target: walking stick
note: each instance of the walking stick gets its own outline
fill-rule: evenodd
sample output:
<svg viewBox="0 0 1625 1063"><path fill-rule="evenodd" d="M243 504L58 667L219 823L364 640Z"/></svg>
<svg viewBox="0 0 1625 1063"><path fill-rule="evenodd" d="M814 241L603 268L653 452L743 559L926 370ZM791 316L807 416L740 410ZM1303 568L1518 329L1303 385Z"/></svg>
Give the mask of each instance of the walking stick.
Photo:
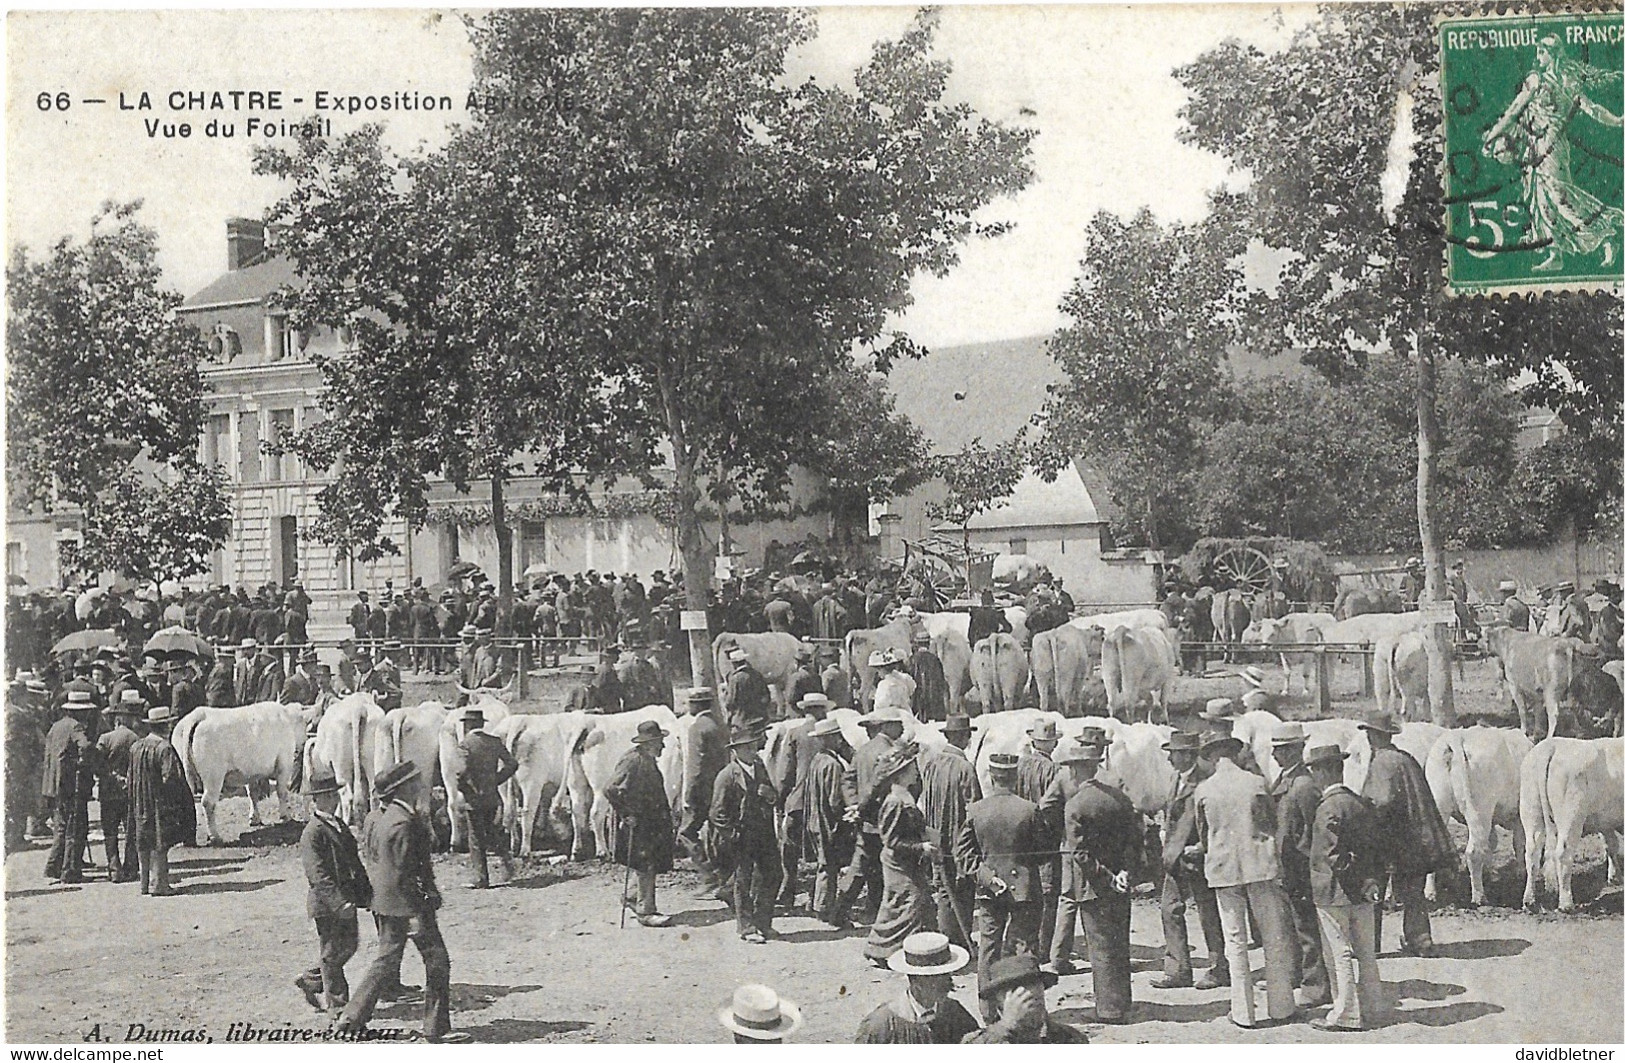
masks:
<svg viewBox="0 0 1625 1063"><path fill-rule="evenodd" d="M959 909L958 899L953 889L953 883L947 876L944 855L939 848L934 855L934 867L948 900L950 910L955 923L963 938L969 945L974 946L976 941L967 928L965 918Z"/></svg>
<svg viewBox="0 0 1625 1063"><path fill-rule="evenodd" d="M623 878L623 888L619 898L619 929L624 929L627 904L627 892L630 887L631 868L630 863L632 840L630 833L634 824L634 820L628 816L624 823L624 828L628 833L626 841L626 851L625 872ZM619 833L623 826L617 824L617 842L619 842Z"/></svg>

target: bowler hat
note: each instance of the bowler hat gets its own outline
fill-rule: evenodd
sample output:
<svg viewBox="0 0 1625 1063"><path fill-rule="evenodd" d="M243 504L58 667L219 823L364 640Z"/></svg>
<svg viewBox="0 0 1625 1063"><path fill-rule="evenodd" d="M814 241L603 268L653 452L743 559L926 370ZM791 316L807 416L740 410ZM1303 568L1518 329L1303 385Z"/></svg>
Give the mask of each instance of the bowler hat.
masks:
<svg viewBox="0 0 1625 1063"><path fill-rule="evenodd" d="M1362 730L1373 731L1379 731L1391 735L1398 734L1403 729L1401 724L1391 713L1379 712L1373 714L1358 725Z"/></svg>
<svg viewBox="0 0 1625 1063"><path fill-rule="evenodd" d="M889 956L888 965L894 972L913 975L950 975L966 969L970 961L968 950L951 943L946 935L935 932L920 932L906 936L901 949Z"/></svg>
<svg viewBox="0 0 1625 1063"><path fill-rule="evenodd" d="M307 781L305 792L306 796L313 796L324 793L337 793L339 789L339 784L335 775L329 772L315 772Z"/></svg>
<svg viewBox="0 0 1625 1063"><path fill-rule="evenodd" d="M1304 756L1303 763L1307 766L1312 767L1320 763L1335 762L1340 762L1347 759L1350 754L1342 751L1337 745L1321 745L1310 748Z"/></svg>
<svg viewBox="0 0 1625 1063"><path fill-rule="evenodd" d="M964 714L950 714L946 719L943 725L942 730L945 735L962 734L972 733L973 727L970 717Z"/></svg>
<svg viewBox="0 0 1625 1063"><path fill-rule="evenodd" d="M375 777L373 788L380 797L387 797L409 781L419 777L420 771L412 761L402 761L389 767Z"/></svg>
<svg viewBox="0 0 1625 1063"><path fill-rule="evenodd" d="M1244 746L1244 742L1230 734L1216 731L1204 734L1201 741L1200 751L1204 754L1217 751L1222 747L1235 751L1240 751Z"/></svg>
<svg viewBox="0 0 1625 1063"><path fill-rule="evenodd" d="M782 998L767 985L752 984L741 986L735 990L731 1003L718 1011L718 1019L722 1026L737 1034L753 1040L773 1041L782 1039L801 1027L803 1020L800 1010L793 1002Z"/></svg>
<svg viewBox="0 0 1625 1063"><path fill-rule="evenodd" d="M1282 722L1274 731L1271 738L1272 746L1282 746L1306 743L1307 737L1301 723L1294 721Z"/></svg>
<svg viewBox="0 0 1625 1063"><path fill-rule="evenodd" d="M1057 741L1059 737L1057 725L1053 719L1043 718L1035 722L1034 726L1028 729L1027 733L1033 741Z"/></svg>
<svg viewBox="0 0 1625 1063"><path fill-rule="evenodd" d="M632 741L639 744L662 740L669 737L669 733L660 727L658 722L651 720L646 720L639 723Z"/></svg>
<svg viewBox="0 0 1625 1063"><path fill-rule="evenodd" d="M1164 751L1173 752L1177 751L1188 752L1197 752L1201 744L1201 735L1195 732L1173 731L1168 742L1163 744Z"/></svg>
<svg viewBox="0 0 1625 1063"><path fill-rule="evenodd" d="M762 740L766 736L761 728L748 725L743 725L734 728L730 734L729 743L730 747L747 745ZM644 725L640 725L640 734ZM654 721L648 721L651 725Z"/></svg>
<svg viewBox="0 0 1625 1063"><path fill-rule="evenodd" d="M995 961L989 970L987 979L980 989L980 995L984 998L990 997L1005 989L1023 985L1033 985L1048 988L1057 985L1058 977L1055 973L1041 969L1036 957L1028 953L1018 953Z"/></svg>

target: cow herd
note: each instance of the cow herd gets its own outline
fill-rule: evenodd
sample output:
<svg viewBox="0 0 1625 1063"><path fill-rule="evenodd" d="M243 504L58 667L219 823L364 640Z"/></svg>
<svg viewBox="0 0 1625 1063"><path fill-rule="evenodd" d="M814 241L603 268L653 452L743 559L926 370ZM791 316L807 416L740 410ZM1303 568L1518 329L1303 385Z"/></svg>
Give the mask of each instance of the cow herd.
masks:
<svg viewBox="0 0 1625 1063"><path fill-rule="evenodd" d="M340 780L342 814L357 822L371 804L371 780L388 765L410 759L445 797L454 829L461 834L455 785L460 719L471 707L482 711L488 731L502 739L521 765L503 792L503 818L517 853L537 852L543 835L565 842L576 860L608 852L606 784L640 723L652 719L671 734L659 763L673 807L679 807L691 716L677 717L664 705L604 717L574 711L541 715L511 713L500 698L487 694L462 709L431 702L385 712L364 692L338 700L323 714L315 736L307 741L299 709L270 703L234 708L197 710L173 738L195 790L202 791L210 839L221 841L213 810L225 786L265 780L275 785L284 819L296 758L303 756L303 772L329 767ZM1525 904L1533 907L1544 890L1556 892L1561 910L1574 907L1572 880L1576 847L1583 834L1602 833L1617 874L1625 792L1622 782L1622 739L1548 738L1534 744L1517 729L1478 726L1449 730L1419 722L1407 724L1395 742L1422 763L1440 813L1466 825L1465 859L1474 903L1484 903L1484 872L1496 844L1494 827L1508 829L1526 872ZM992 754L1026 752L1029 732L1043 717L1055 720L1062 736L1076 736L1085 726L1104 729L1110 743L1103 778L1122 789L1142 815L1157 818L1174 792L1175 774L1162 747L1172 731L1164 724L1096 716L1070 717L1034 707L981 715L967 752L985 789ZM1348 752L1347 783L1357 790L1362 786L1371 751L1356 720L1330 719L1303 723L1311 745L1333 742ZM1282 720L1267 711L1248 711L1233 719L1232 732L1249 747L1268 780L1276 774L1269 741ZM806 721L788 718L771 725L764 754L771 774L784 779L791 751L790 732ZM923 723L905 714L905 736L929 755L945 742L940 723ZM854 749L865 740L858 711L837 708L832 715Z"/></svg>

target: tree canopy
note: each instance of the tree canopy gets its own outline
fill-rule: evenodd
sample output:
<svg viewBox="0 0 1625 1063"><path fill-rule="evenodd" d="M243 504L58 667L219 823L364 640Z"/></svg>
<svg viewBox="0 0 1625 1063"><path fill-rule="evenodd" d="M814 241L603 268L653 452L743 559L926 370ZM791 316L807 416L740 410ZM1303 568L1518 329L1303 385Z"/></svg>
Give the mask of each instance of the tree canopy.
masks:
<svg viewBox="0 0 1625 1063"><path fill-rule="evenodd" d="M79 563L88 570L114 570L136 578L177 578L203 571L209 554L230 531L221 474L200 464L196 453L205 408L199 366L206 354L203 336L172 313L183 297L161 285L155 232L137 221L138 202L105 204L93 221L87 242L63 238L40 260L18 247L7 267L7 482L14 506L78 507L84 523Z"/></svg>

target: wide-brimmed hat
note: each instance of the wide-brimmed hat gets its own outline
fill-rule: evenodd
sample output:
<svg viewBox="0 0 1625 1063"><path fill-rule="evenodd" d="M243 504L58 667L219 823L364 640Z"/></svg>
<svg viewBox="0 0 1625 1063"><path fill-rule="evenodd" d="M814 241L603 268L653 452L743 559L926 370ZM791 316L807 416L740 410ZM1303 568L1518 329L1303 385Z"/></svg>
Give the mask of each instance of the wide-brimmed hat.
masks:
<svg viewBox="0 0 1625 1063"><path fill-rule="evenodd" d="M895 656L889 648L873 650L867 658L867 665L872 668L882 667L897 663Z"/></svg>
<svg viewBox="0 0 1625 1063"><path fill-rule="evenodd" d="M72 690L67 693L63 708L70 712L87 711L95 710L96 706L94 699L90 692L81 690Z"/></svg>
<svg viewBox="0 0 1625 1063"><path fill-rule="evenodd" d="M899 709L894 706L886 706L873 710L860 718L860 723L866 727L870 727L885 723L901 723L905 722Z"/></svg>
<svg viewBox="0 0 1625 1063"><path fill-rule="evenodd" d="M730 1004L718 1010L717 1017L722 1026L746 1038L768 1041L781 1039L797 1031L803 1023L801 1011L793 1002L782 998L770 987L758 984L747 984L736 989Z"/></svg>
<svg viewBox="0 0 1625 1063"><path fill-rule="evenodd" d="M1209 720L1229 719L1235 715L1235 701L1230 698L1214 698L1208 700L1200 714L1201 718Z"/></svg>
<svg viewBox="0 0 1625 1063"><path fill-rule="evenodd" d="M1311 768L1317 764L1328 762L1340 762L1348 758L1349 753L1342 751L1337 745L1322 745L1309 748L1303 759L1303 763Z"/></svg>
<svg viewBox="0 0 1625 1063"><path fill-rule="evenodd" d="M315 772L307 780L304 792L307 796L313 796L324 793L337 793L340 788L336 776L330 772Z"/></svg>
<svg viewBox="0 0 1625 1063"><path fill-rule="evenodd" d="M1027 953L1018 953L993 962L986 981L980 988L980 995L984 998L990 997L1002 990L1022 985L1039 985L1046 988L1054 987L1059 979L1055 973L1041 969L1036 957Z"/></svg>
<svg viewBox="0 0 1625 1063"><path fill-rule="evenodd" d="M797 707L804 710L809 709L821 709L828 710L834 707L828 696L820 692L809 692L801 697L797 703Z"/></svg>
<svg viewBox="0 0 1625 1063"><path fill-rule="evenodd" d="M472 639L478 634L478 629L474 624L470 623L463 626L460 630L459 634L461 638Z"/></svg>
<svg viewBox="0 0 1625 1063"><path fill-rule="evenodd" d="M953 944L946 935L935 932L921 932L906 936L901 949L889 956L888 965L894 972L915 975L936 975L953 974L965 969L971 960L968 950Z"/></svg>
<svg viewBox="0 0 1625 1063"><path fill-rule="evenodd" d="M1391 735L1400 733L1403 725L1390 713L1377 712L1373 714L1359 724L1360 729L1370 731L1379 731Z"/></svg>
<svg viewBox="0 0 1625 1063"><path fill-rule="evenodd" d="M1256 666L1249 665L1241 669L1237 674L1246 684L1255 688L1262 688L1265 683L1265 674Z"/></svg>
<svg viewBox="0 0 1625 1063"><path fill-rule="evenodd" d="M43 680L36 678L28 678L25 682L25 688L30 694L45 695L50 693L50 688Z"/></svg>
<svg viewBox="0 0 1625 1063"><path fill-rule="evenodd" d="M838 735L842 733L839 722L833 718L827 717L814 723L809 732L809 737L818 738L833 735Z"/></svg>
<svg viewBox="0 0 1625 1063"><path fill-rule="evenodd" d="M1053 719L1043 718L1035 722L1034 726L1028 729L1027 733L1031 740L1038 741L1058 741L1059 735L1057 725Z"/></svg>
<svg viewBox="0 0 1625 1063"><path fill-rule="evenodd" d="M635 743L645 743L662 740L669 737L669 733L660 727L658 722L651 720L647 720L639 723L635 734L631 740Z"/></svg>
<svg viewBox="0 0 1625 1063"><path fill-rule="evenodd" d="M411 780L419 777L420 771L412 761L403 761L389 767L375 777L373 789L381 797L386 797Z"/></svg>
<svg viewBox="0 0 1625 1063"><path fill-rule="evenodd" d="M1169 752L1179 751L1188 752L1197 752L1200 748L1202 736L1196 732L1173 731L1168 742L1163 744L1163 750Z"/></svg>
<svg viewBox="0 0 1625 1063"><path fill-rule="evenodd" d="M176 718L172 708L168 705L160 704L149 709L146 715L146 722L150 724L164 724L174 722Z"/></svg>
<svg viewBox="0 0 1625 1063"><path fill-rule="evenodd" d="M147 702L139 690L132 688L126 688L121 693L118 703L113 706L111 712L116 715L144 715L148 706Z"/></svg>
<svg viewBox="0 0 1625 1063"><path fill-rule="evenodd" d="M1103 744L1084 740L1080 738L1060 744L1053 758L1055 763L1062 764L1085 762L1099 762L1105 759L1105 748Z"/></svg>
<svg viewBox="0 0 1625 1063"><path fill-rule="evenodd" d="M1276 747L1297 744L1303 744L1308 740L1301 723L1294 721L1280 723L1274 730L1271 737L1271 744Z"/></svg>
<svg viewBox="0 0 1625 1063"><path fill-rule="evenodd" d="M1204 754L1218 750L1220 746L1237 751L1241 750L1245 744L1239 739L1228 733L1215 731L1206 733L1201 739L1200 752Z"/></svg>
<svg viewBox="0 0 1625 1063"><path fill-rule="evenodd" d="M745 725L736 727L731 731L728 745L732 747L745 745L765 739L765 733L760 727Z"/></svg>
<svg viewBox="0 0 1625 1063"><path fill-rule="evenodd" d="M909 767L917 765L917 747L908 744L885 751L876 761L873 770L877 782L885 782Z"/></svg>
<svg viewBox="0 0 1625 1063"><path fill-rule="evenodd" d="M943 734L947 735L958 734L970 734L973 730L973 725L969 716L964 714L949 714L944 722L942 729Z"/></svg>
<svg viewBox="0 0 1625 1063"><path fill-rule="evenodd" d="M257 639L251 638L244 638L240 643L239 648L243 650L250 650L257 649L258 645Z"/></svg>

